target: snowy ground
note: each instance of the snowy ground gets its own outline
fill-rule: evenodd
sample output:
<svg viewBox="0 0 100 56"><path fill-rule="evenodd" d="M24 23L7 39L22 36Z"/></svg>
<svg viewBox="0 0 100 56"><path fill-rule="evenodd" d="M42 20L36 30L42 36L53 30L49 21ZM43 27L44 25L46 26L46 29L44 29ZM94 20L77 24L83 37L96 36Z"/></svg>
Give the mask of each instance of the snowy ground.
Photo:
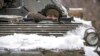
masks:
<svg viewBox="0 0 100 56"><path fill-rule="evenodd" d="M85 54L85 56L100 56L98 54L93 51L97 48L95 47L84 46Z"/></svg>
<svg viewBox="0 0 100 56"><path fill-rule="evenodd" d="M84 40L83 39L84 35L84 31L87 29L92 27L91 24L91 22L89 21L85 21L81 19L77 18L75 18L75 22L72 23L74 23L79 22L77 23L81 23L84 25L79 25L81 26L77 27L77 29L67 32L63 37L57 37L57 38L54 36L47 36L49 37L45 36L41 36L34 34L24 35L26 34L16 34L16 33L13 35L11 35L0 37L0 47L2 47L12 49L34 49L38 48L51 49L68 49L66 50L70 49L68 50L79 49L84 48L85 52L85 55L88 56L98 56L94 51L95 47L90 47L86 46L83 44Z"/></svg>

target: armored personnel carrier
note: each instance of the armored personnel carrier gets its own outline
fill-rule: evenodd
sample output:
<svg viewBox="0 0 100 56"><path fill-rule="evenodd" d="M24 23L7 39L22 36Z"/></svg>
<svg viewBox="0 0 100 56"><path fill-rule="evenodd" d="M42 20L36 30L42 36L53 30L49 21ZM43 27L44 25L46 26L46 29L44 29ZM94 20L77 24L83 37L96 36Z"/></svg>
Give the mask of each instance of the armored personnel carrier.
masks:
<svg viewBox="0 0 100 56"><path fill-rule="evenodd" d="M69 17L67 11L68 7L67 9L61 4L59 0L0 0L0 36L11 35L13 35L15 33L32 34L35 34L49 36L51 35L56 36L63 36L68 31L70 31L74 29L80 25L82 23L72 23L71 21L75 20L72 18L74 17ZM84 52L83 48L82 48L78 50L74 49L76 50L64 50L66 51L55 53L57 52L52 52L48 50L41 49L33 50L23 50L19 51L4 49L4 51L0 50L0 55L3 56L60 56L58 55L63 56L84 56Z"/></svg>
<svg viewBox="0 0 100 56"><path fill-rule="evenodd" d="M50 35L59 36L63 36L67 31L75 29L77 26L78 28L78 25L82 24L80 23L71 23L72 20L73 22L73 17L69 17L67 12L68 8L65 8L61 3L59 0L0 0L0 36L9 35L16 33L32 34L46 35L46 36Z"/></svg>

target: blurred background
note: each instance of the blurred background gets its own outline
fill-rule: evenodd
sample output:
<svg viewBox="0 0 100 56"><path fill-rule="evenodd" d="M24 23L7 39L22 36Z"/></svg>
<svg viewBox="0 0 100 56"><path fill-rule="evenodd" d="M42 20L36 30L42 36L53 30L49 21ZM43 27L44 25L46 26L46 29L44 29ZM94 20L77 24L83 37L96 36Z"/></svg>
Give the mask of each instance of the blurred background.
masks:
<svg viewBox="0 0 100 56"><path fill-rule="evenodd" d="M83 8L85 10L83 11L82 12L82 16L80 16L86 20L90 20L93 21L93 25L95 26L98 31L100 31L100 0L62 0L63 4L65 7L74 8ZM76 14L77 14L77 13L76 12Z"/></svg>

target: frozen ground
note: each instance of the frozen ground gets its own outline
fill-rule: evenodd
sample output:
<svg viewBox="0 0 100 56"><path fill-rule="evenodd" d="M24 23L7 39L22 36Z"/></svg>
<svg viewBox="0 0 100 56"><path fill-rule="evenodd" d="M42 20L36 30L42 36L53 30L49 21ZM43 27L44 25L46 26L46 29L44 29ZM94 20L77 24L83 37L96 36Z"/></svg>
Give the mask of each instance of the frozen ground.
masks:
<svg viewBox="0 0 100 56"><path fill-rule="evenodd" d="M85 53L86 56L98 56L94 51L95 47L88 47L83 44L84 40L83 41L84 32L85 30L92 27L91 24L91 22L89 21L85 21L81 19L77 18L75 18L75 22L72 23L79 22L77 23L81 23L84 25L79 25L81 26L77 27L77 29L67 32L63 37L57 37L57 38L53 36L47 36L49 37L45 36L41 36L34 34L24 35L26 34L16 34L16 33L13 35L11 35L0 37L0 47L2 47L12 49L34 49L38 48L51 49L65 49L69 50L67 49L71 50L76 49L80 49L84 47Z"/></svg>

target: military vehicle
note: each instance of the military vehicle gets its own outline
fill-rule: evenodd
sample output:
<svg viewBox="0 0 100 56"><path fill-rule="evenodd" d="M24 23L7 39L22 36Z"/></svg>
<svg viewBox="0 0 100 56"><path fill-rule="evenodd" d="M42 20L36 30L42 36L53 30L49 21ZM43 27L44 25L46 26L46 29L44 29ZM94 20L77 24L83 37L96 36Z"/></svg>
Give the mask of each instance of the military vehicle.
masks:
<svg viewBox="0 0 100 56"><path fill-rule="evenodd" d="M16 33L32 34L34 33L35 34L44 35L49 36L47 35L62 36L65 34L66 34L67 31L75 29L77 26L78 28L78 25L82 24L80 23L71 23L72 20L73 22L73 17L69 17L67 12L68 8L67 9L61 4L60 0L0 0L0 36L6 35L10 35Z"/></svg>
<svg viewBox="0 0 100 56"><path fill-rule="evenodd" d="M70 30L70 31L74 29L76 29L76 27L77 27L82 23L72 23L71 21L75 20L72 18L74 17L69 17L66 9L60 2L59 0L0 0L0 36L11 35L15 33L31 34L35 34L47 36L53 35L54 36L62 36L67 33L66 32ZM76 50L66 50L62 52L57 52L59 53L52 52L48 50L41 49L33 50L26 50L16 51L5 49L3 50L5 51L0 52L0 55L5 56L60 56L58 55L63 56L84 56L84 52L83 47L82 49Z"/></svg>

